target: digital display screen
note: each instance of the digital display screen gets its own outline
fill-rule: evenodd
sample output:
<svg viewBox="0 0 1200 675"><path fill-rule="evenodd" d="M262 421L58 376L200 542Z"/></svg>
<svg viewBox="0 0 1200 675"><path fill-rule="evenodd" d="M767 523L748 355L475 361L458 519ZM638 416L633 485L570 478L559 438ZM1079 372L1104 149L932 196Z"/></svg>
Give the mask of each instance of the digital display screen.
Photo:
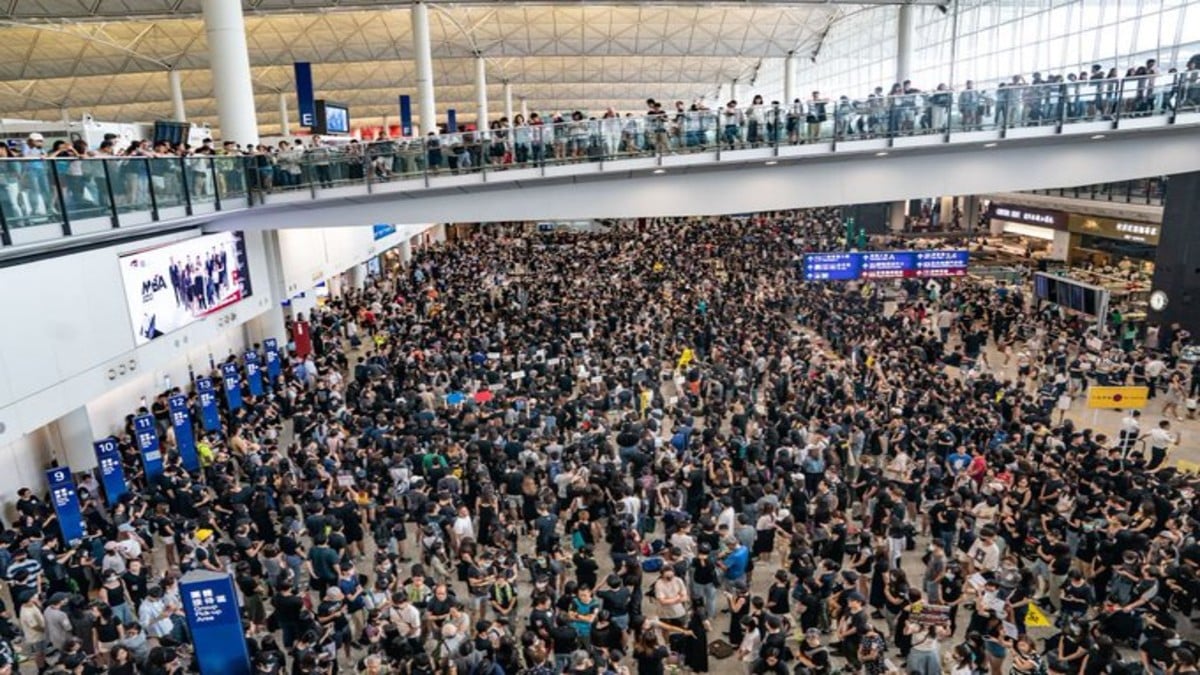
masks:
<svg viewBox="0 0 1200 675"><path fill-rule="evenodd" d="M325 103L325 127L327 133L336 134L348 134L350 131L350 122L348 108Z"/></svg>
<svg viewBox="0 0 1200 675"><path fill-rule="evenodd" d="M1034 278L1034 295L1038 299L1077 311L1086 314L1095 316L1102 310L1103 304L1102 294L1103 290L1079 283L1067 278L1038 273Z"/></svg>
<svg viewBox="0 0 1200 675"><path fill-rule="evenodd" d="M142 345L250 296L251 290L243 237L241 232L224 232L200 237L120 256L121 274L137 345Z"/></svg>
<svg viewBox="0 0 1200 675"><path fill-rule="evenodd" d="M819 253L805 255L803 262L803 278L807 281L846 281L860 279L917 278L960 276L966 275L969 261L969 252L965 250L932 250L928 251L906 251Z"/></svg>

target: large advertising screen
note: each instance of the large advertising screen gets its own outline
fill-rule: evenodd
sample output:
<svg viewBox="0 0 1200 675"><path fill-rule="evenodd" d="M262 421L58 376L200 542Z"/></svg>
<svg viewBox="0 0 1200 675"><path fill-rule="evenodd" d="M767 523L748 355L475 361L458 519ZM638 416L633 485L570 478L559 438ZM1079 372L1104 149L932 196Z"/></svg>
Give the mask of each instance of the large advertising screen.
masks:
<svg viewBox="0 0 1200 675"><path fill-rule="evenodd" d="M243 238L241 232L228 232L204 236L120 256L119 261L136 344L142 345L250 296L251 290Z"/></svg>
<svg viewBox="0 0 1200 675"><path fill-rule="evenodd" d="M968 272L969 252L965 250L925 250L921 251L846 252L813 253L805 255L803 261L803 277L805 281L845 281L861 279L920 278L963 276Z"/></svg>

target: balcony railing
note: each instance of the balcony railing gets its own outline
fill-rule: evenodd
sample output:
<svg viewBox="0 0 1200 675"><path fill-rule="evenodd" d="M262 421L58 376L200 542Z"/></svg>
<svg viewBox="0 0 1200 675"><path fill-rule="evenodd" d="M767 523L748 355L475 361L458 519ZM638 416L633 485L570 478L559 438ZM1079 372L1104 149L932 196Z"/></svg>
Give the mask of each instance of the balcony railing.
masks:
<svg viewBox="0 0 1200 675"><path fill-rule="evenodd" d="M673 155L707 154L712 161L737 160L737 151L758 148L775 155L789 155L791 146L818 145L821 152L837 152L842 145L871 139L887 147L908 145L907 137L935 143L974 142L1029 136L1027 129L1040 128L1039 135L1058 133L1075 126L1080 133L1171 125L1183 113L1188 123L1199 123L1200 70L1172 75L1000 87L990 90L909 92L901 95L809 100L800 105L754 106L713 110L669 110L659 114L631 115L449 133L438 136L286 149L252 155L224 156L0 159L0 240L8 245L247 207L271 201L268 196L307 192L313 200L332 188L361 185L368 193L387 183L418 180L425 187L442 176L476 174L485 182L492 173L527 168L546 176L547 167L589 163L619 170L622 160L651 158L658 163ZM1153 200L1152 189L1137 193Z"/></svg>

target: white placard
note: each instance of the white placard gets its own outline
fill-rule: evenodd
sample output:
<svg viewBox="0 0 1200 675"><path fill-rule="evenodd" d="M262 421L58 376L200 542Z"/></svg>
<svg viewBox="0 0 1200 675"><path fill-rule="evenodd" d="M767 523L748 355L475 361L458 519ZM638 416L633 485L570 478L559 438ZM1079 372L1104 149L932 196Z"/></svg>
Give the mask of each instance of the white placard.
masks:
<svg viewBox="0 0 1200 675"><path fill-rule="evenodd" d="M526 378L526 373L523 369L519 371L515 371L510 374L510 379L515 380L520 380Z"/></svg>

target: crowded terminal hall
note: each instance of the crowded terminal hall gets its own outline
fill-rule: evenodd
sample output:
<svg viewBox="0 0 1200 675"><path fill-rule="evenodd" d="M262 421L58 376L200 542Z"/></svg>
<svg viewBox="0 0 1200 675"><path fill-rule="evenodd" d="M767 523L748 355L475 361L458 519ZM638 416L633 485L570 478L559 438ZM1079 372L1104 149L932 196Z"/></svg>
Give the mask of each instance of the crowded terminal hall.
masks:
<svg viewBox="0 0 1200 675"><path fill-rule="evenodd" d="M10 0L0 3L0 372L0 675L1200 675L1200 0Z"/></svg>
<svg viewBox="0 0 1200 675"><path fill-rule="evenodd" d="M112 439L125 490L111 500L110 468L78 477L78 536L69 537L58 495L34 485L15 494L15 517L0 535L0 561L9 595L1 622L3 673L194 673L201 623L184 619L198 599L180 588L185 574L229 574L253 673L446 675L887 674L1075 675L1194 672L1199 654L1192 619L1200 554L1194 535L1196 478L1175 455L1193 394L1193 366L1178 356L1191 337L1182 329L1163 326L1154 345L1128 343L1036 298L1028 288L967 275L877 278L805 283L811 255L845 249L840 208L723 217L617 220L548 231L526 222L478 227L390 264L291 323L290 338L253 351L276 372L256 389L219 361L196 380L239 387L237 405L184 382L141 404ZM1146 383L1153 396L1140 409L1094 415L1083 403L1103 361L1108 385ZM159 438L157 468L145 457L145 436ZM168 402L186 395L185 427Z"/></svg>

